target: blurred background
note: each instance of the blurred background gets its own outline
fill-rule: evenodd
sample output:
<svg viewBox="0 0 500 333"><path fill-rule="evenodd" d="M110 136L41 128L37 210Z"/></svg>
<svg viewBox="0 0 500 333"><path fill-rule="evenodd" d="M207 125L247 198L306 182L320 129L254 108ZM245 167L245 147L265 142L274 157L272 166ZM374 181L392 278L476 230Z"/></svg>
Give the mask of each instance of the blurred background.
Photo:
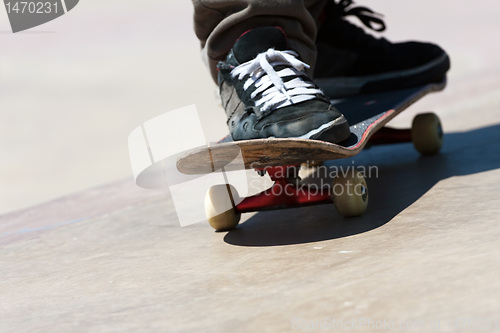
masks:
<svg viewBox="0 0 500 333"><path fill-rule="evenodd" d="M159 114L194 103L211 129L206 133L208 140L216 140L225 134L225 117L215 95L215 87L200 57L198 42L192 30L192 6L190 1L172 0L164 1L82 0L71 12L55 20L24 32L12 34L5 10L0 11L0 215L88 188L132 177L128 154L127 135L141 123ZM475 90L494 89L499 86L500 48L498 41L500 3L493 0L480 1L481 9L477 9L478 3L450 0L430 1L372 0L358 3L384 14L388 29L383 35L394 42L410 39L432 41L440 45L450 53L452 62L448 89L455 93L431 96L418 104L420 111L439 102L441 115L450 114L444 130L464 130L488 124L488 119L475 119L473 115L456 118L450 115L462 108L500 105L498 94L481 94L497 101L472 99ZM398 124L407 125L412 114L399 117Z"/></svg>
<svg viewBox="0 0 500 333"><path fill-rule="evenodd" d="M0 10L0 37L1 41L0 62L0 214L49 200L70 193L132 176L128 155L127 140L128 134L141 123L161 113L195 103L208 119L220 116L222 130L224 125L224 116L215 110L217 106L212 82L200 58L199 47L192 28L192 4L188 1L123 1L109 0L93 1L83 0L70 12L55 20L24 32L12 34L5 10Z"/></svg>

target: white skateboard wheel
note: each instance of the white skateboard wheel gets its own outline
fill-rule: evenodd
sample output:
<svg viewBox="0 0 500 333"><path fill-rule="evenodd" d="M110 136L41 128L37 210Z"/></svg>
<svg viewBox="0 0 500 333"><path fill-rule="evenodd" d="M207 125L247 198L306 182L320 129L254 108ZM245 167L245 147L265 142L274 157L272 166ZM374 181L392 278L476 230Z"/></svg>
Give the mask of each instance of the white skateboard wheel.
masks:
<svg viewBox="0 0 500 333"><path fill-rule="evenodd" d="M222 184L213 186L207 191L205 198L205 211L209 224L217 231L225 231L233 229L237 226L242 214L237 213L235 209L235 202L238 198L238 194L236 188L231 185Z"/></svg>
<svg viewBox="0 0 500 333"><path fill-rule="evenodd" d="M413 120L411 132L412 137L412 141L416 150L423 155L432 155L436 154L440 151L443 141L443 132L439 118L436 114L432 113L418 114Z"/></svg>
<svg viewBox="0 0 500 333"><path fill-rule="evenodd" d="M336 177L333 182L332 193L332 199L339 213L345 217L352 217L359 216L365 213L368 203L368 190L365 178L361 172L353 172L346 175Z"/></svg>

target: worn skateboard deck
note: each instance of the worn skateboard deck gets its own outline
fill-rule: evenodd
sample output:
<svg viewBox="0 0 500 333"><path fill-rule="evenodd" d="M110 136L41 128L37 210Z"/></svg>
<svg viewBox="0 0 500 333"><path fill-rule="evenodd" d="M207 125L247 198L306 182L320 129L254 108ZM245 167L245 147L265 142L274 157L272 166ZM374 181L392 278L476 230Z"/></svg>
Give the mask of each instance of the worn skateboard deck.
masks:
<svg viewBox="0 0 500 333"><path fill-rule="evenodd" d="M372 135L382 128L394 117L421 98L429 93L442 90L446 84L445 81L412 88L359 96L332 101L335 106L342 112L350 124L351 136L343 142L336 144L311 139L276 138L234 141L227 138L213 145L196 148L185 153L177 160L177 169L181 172L187 174L200 174L209 173L222 168L226 171L241 169L255 169L273 166L290 165L297 165L305 162L334 160L354 156L362 150Z"/></svg>

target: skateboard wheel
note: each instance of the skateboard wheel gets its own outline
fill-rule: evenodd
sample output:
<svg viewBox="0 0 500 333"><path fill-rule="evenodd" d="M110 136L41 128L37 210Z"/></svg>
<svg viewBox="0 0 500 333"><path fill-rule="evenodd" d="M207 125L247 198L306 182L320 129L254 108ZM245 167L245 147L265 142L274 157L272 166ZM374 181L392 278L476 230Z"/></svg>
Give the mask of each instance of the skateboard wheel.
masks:
<svg viewBox="0 0 500 333"><path fill-rule="evenodd" d="M433 155L438 153L443 143L443 132L439 118L436 114L432 113L418 114L413 120L411 132L412 137L412 141L416 150L423 155Z"/></svg>
<svg viewBox="0 0 500 333"><path fill-rule="evenodd" d="M353 217L362 215L366 211L368 203L368 190L365 178L361 172L353 172L349 174L336 177L333 182L332 193L332 199L339 213L345 217Z"/></svg>
<svg viewBox="0 0 500 333"><path fill-rule="evenodd" d="M205 198L205 211L209 224L217 231L225 231L233 229L237 226L242 214L237 213L235 209L235 201L238 197L237 189L230 185L222 184L213 186L207 191Z"/></svg>

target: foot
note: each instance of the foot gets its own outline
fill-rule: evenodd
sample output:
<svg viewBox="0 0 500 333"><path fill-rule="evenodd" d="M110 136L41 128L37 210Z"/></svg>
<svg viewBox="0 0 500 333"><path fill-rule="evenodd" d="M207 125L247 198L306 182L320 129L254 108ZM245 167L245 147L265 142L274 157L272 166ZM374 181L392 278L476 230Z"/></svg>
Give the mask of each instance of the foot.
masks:
<svg viewBox="0 0 500 333"><path fill-rule="evenodd" d="M296 138L315 139L332 142L344 141L350 134L348 122L331 104L329 100L304 72L309 66L298 59L297 53L288 49L286 38L282 30L276 27L265 27L251 30L242 35L237 41L228 55L226 60L218 64L220 92L222 103L226 111L230 133L234 140L240 140L264 138Z"/></svg>
<svg viewBox="0 0 500 333"><path fill-rule="evenodd" d="M405 88L433 82L441 81L450 67L450 61L448 55L438 46L430 43L414 42L392 43L384 38L376 38L344 18L349 15L357 16L367 27L377 31L385 30L384 22L374 13L366 7L351 7L353 0L342 0L337 3L332 0L328 4L325 10L324 22L319 31L316 44L318 49L317 62L314 75L315 81L330 98L338 98L352 95Z"/></svg>

